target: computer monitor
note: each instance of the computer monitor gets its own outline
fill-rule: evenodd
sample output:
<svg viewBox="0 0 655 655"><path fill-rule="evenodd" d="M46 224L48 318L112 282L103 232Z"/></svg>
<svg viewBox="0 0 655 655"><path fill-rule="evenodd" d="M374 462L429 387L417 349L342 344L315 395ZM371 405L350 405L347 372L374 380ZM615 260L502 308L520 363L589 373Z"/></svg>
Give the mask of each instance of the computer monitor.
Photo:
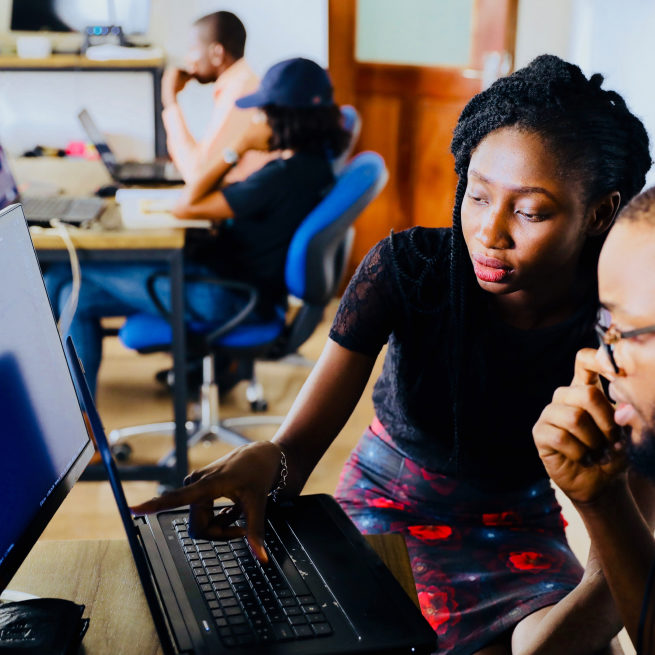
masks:
<svg viewBox="0 0 655 655"><path fill-rule="evenodd" d="M4 590L18 568L91 458L93 447L76 396L62 345L54 325L54 320L21 206L11 205L0 212L0 591Z"/></svg>
<svg viewBox="0 0 655 655"><path fill-rule="evenodd" d="M148 31L150 12L150 0L12 0L11 29L17 31L84 32L88 26L107 26L112 25L121 26L124 35L144 34Z"/></svg>

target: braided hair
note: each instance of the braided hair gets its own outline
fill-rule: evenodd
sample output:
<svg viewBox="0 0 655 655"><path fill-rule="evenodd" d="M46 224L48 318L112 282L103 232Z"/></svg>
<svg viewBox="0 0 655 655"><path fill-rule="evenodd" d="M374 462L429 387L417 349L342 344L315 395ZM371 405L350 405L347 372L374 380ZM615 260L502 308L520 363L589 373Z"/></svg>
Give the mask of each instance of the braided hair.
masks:
<svg viewBox="0 0 655 655"><path fill-rule="evenodd" d="M467 354L462 344L472 333L474 296L480 293L469 262L461 224L461 208L467 184L467 173L472 153L485 137L498 128L514 127L537 135L551 147L562 169L580 180L586 204L616 190L620 192L620 207L624 206L644 185L646 174L651 164L648 135L641 121L629 111L622 97L614 91L601 89L603 78L599 73L587 79L578 66L568 63L553 55L542 55L533 60L529 65L497 81L486 90L472 98L460 115L451 144L458 181L453 212L450 255L450 302L453 321L453 365L454 459L458 466L464 386L462 358ZM580 261L588 271L594 272L604 236L589 239Z"/></svg>

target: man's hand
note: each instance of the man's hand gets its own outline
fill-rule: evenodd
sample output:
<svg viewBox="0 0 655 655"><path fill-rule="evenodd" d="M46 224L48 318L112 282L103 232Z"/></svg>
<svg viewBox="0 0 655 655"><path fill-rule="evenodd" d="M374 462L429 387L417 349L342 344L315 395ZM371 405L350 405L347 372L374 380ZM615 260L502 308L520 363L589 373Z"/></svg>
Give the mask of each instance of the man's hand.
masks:
<svg viewBox="0 0 655 655"><path fill-rule="evenodd" d="M193 77L191 74L179 68L169 67L164 72L161 83L162 93L162 104L164 108L176 103L177 95Z"/></svg>
<svg viewBox="0 0 655 655"><path fill-rule="evenodd" d="M259 560L265 563L268 559L264 546L265 510L269 491L274 485L279 474L281 454L280 447L270 442L257 442L234 450L208 466L192 473L185 480L185 486L131 508L133 514L146 514L190 504L189 521L190 532L193 537L214 540L221 540L247 536L249 544ZM224 496L234 501L234 506L214 515L213 500ZM232 525L243 512L248 526L244 529Z"/></svg>
<svg viewBox="0 0 655 655"><path fill-rule="evenodd" d="M607 373L596 356L598 351L583 348L577 355L573 380L571 386L558 388L554 394L552 403L545 408L533 430L534 439L540 456L549 476L574 502L585 503L595 500L609 484L618 478L625 468L625 461L620 440L620 430L613 419L613 407L603 392L599 382L599 373Z"/></svg>

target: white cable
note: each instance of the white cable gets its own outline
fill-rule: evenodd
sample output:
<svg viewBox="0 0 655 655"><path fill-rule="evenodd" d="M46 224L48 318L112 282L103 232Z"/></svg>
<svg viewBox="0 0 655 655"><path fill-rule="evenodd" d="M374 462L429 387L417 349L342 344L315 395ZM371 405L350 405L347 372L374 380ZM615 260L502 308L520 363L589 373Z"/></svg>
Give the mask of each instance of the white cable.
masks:
<svg viewBox="0 0 655 655"><path fill-rule="evenodd" d="M61 313L58 323L58 327L62 340L69 329L77 309L81 284L81 271L78 257L75 246L71 238L68 227L58 219L51 219L50 224L58 236L62 239L68 252L72 275L72 290L64 308Z"/></svg>

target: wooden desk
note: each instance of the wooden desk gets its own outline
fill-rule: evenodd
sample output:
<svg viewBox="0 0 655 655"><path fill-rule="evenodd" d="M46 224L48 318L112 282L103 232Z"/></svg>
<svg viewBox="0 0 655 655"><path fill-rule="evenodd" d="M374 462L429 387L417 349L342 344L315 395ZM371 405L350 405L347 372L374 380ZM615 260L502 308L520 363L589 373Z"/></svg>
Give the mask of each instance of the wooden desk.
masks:
<svg viewBox="0 0 655 655"><path fill-rule="evenodd" d="M146 72L151 74L153 82L153 110L155 141L155 157L167 157L166 138L162 118L161 81L165 63L164 58L126 60L122 59L103 61L92 60L82 55L72 54L54 54L46 58L38 58L32 59L9 55L0 56L0 71L9 72L13 71L20 72L32 71L36 72L51 71L96 72Z"/></svg>
<svg viewBox="0 0 655 655"><path fill-rule="evenodd" d="M91 618L89 629L83 641L85 655L162 655L162 651L126 540L108 541L39 541L8 586L13 590L30 593L45 597L61 597L86 605L85 615ZM369 535L367 539L417 605L418 601L404 539L401 535Z"/></svg>

